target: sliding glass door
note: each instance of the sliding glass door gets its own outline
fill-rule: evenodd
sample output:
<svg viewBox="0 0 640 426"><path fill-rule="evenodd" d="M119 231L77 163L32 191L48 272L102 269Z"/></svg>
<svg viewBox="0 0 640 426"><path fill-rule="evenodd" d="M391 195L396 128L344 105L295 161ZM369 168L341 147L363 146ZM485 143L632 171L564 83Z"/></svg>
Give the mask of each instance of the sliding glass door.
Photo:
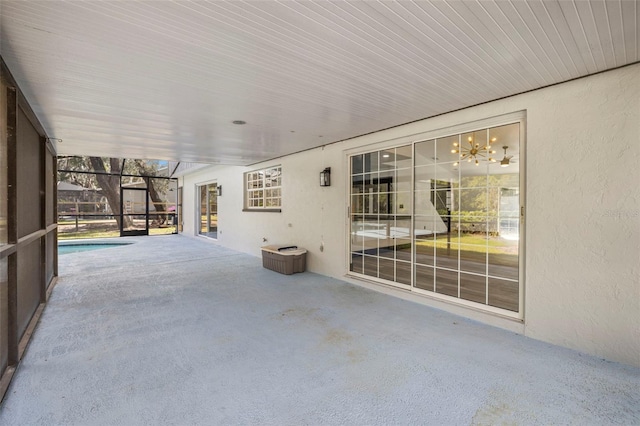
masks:
<svg viewBox="0 0 640 426"><path fill-rule="evenodd" d="M200 220L199 235L205 236L211 238L217 239L218 235L218 225L217 202L217 183L210 183L198 187L199 195L199 202Z"/></svg>
<svg viewBox="0 0 640 426"><path fill-rule="evenodd" d="M411 144L351 156L350 227L350 272L416 291L440 297L483 306L487 309L517 313L521 312L520 257L521 183L519 166L520 156L521 122L415 142Z"/></svg>

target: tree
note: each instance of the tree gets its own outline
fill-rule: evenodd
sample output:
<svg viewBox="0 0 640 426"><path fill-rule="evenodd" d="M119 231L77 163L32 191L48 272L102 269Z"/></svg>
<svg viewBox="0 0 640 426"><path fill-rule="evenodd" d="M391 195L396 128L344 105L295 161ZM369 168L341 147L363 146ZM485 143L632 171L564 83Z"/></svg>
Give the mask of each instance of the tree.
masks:
<svg viewBox="0 0 640 426"><path fill-rule="evenodd" d="M91 165L87 157L62 156L57 159L58 167L58 181L67 182L88 189L97 189L98 185L94 174L80 173L75 173L72 171L87 172L91 171ZM73 170L70 172L65 170Z"/></svg>
<svg viewBox="0 0 640 426"><path fill-rule="evenodd" d="M159 180L146 177L144 177L148 189L151 200L154 205L155 210L159 215L159 219L161 224L166 222L167 217L166 214L166 207L164 202L160 196L160 192L165 193L168 186L168 181L162 180L163 184L158 184ZM146 162L142 160L134 160L135 163L138 169L139 174L146 176L153 176L157 174L158 170L158 166L157 162Z"/></svg>
<svg viewBox="0 0 640 426"><path fill-rule="evenodd" d="M130 218L126 216L121 216L120 199L120 178L114 180L113 176L107 175L107 171L104 159L100 157L88 157L90 163L93 170L97 173L94 175L108 202L119 228L124 229L132 225ZM116 158L109 158L109 172L120 174L122 161ZM124 218L124 223L121 224L121 218Z"/></svg>

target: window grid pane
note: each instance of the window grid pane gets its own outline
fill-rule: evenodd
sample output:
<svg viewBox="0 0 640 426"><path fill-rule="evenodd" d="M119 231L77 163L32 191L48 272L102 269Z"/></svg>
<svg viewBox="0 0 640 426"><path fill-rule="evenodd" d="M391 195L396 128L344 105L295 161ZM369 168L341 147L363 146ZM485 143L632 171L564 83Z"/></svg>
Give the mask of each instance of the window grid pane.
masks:
<svg viewBox="0 0 640 426"><path fill-rule="evenodd" d="M281 166L274 167L247 173L245 175L246 200L245 202L246 208L251 209L278 208L281 206Z"/></svg>

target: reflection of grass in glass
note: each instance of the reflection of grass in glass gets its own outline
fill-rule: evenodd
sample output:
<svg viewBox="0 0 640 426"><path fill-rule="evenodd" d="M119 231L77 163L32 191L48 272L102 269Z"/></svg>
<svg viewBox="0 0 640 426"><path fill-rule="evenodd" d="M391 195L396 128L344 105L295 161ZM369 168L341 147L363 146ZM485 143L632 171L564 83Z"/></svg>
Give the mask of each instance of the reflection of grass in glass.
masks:
<svg viewBox="0 0 640 426"><path fill-rule="evenodd" d="M517 244L513 241L506 241L502 239L493 237L488 238L484 236L466 234L461 236L451 236L450 241L451 244L468 244L468 246L464 246L464 251L488 253L493 254L517 254ZM438 236L435 241L428 241L420 240L416 241L416 246L427 247L435 247L439 249L446 249L448 243L447 236Z"/></svg>

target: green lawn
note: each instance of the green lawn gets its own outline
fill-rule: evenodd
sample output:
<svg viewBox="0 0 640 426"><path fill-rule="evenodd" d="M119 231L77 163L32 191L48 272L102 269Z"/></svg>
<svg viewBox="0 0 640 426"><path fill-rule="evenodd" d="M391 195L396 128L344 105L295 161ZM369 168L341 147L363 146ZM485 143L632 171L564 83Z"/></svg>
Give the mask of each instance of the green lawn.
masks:
<svg viewBox="0 0 640 426"><path fill-rule="evenodd" d="M75 220L63 220L58 223L58 240L79 239L108 238L113 237L119 237L120 233L115 220L105 220L79 221L77 230ZM162 235L174 233L176 228L174 225L160 228L153 224L149 231L149 235Z"/></svg>

